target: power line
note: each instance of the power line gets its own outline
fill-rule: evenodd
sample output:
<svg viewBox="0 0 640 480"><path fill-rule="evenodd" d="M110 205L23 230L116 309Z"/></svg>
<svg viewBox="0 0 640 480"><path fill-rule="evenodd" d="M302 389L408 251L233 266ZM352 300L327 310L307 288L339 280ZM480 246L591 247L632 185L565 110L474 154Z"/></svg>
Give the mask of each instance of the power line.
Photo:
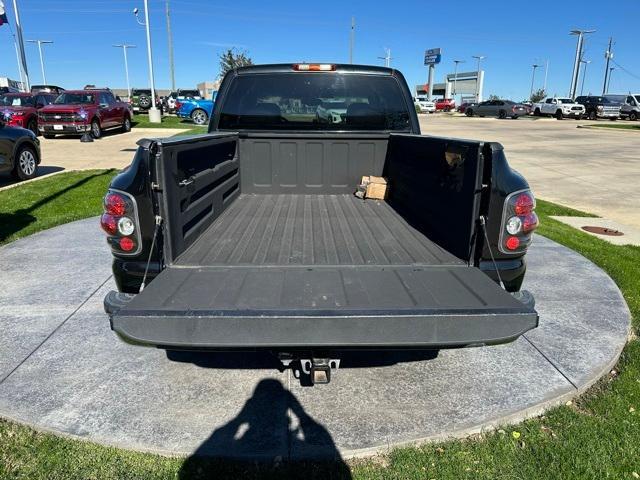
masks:
<svg viewBox="0 0 640 480"><path fill-rule="evenodd" d="M628 70L624 67L615 61L616 60L611 59L611 63L612 63L621 70L633 77L640 80L640 76Z"/></svg>

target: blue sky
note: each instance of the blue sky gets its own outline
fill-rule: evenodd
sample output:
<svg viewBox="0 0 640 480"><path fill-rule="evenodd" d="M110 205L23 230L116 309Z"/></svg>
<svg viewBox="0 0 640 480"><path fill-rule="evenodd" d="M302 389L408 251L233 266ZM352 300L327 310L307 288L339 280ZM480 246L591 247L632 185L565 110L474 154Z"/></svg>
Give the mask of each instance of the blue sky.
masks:
<svg viewBox="0 0 640 480"><path fill-rule="evenodd" d="M216 77L218 73L218 54L231 45L247 50L256 63L311 61L348 62L350 16L356 19L354 63L382 64L383 47L391 48L393 66L403 72L411 86L425 82L427 72L422 63L424 48L439 47L443 48L443 62L436 70L436 81L453 72L453 58L466 60L460 71L474 68L473 55L485 55L485 96L491 94L518 99L528 96L531 78L531 64L549 61L548 90L550 94L566 95L569 87L576 41L568 32L574 28L592 28L598 30L586 40L585 58L590 59L584 92L601 92L604 70L604 53L609 35L614 36L615 67L610 92L640 91L640 63L638 53L638 24L640 17L640 1L621 0L607 4L593 1L466 1L434 3L413 1L378 2L328 0L321 2L236 0L232 2L197 0L171 0L177 85L182 88L193 88L198 82ZM149 85L144 28L138 26L132 13L134 7L142 8L142 0L19 0L25 39L40 38L56 42L44 47L47 82L73 89L89 83L120 88L125 86L122 51L110 45L124 42L136 44L138 48L130 51L129 60L132 87ZM149 0L150 5L156 86L161 89L170 87L163 0ZM0 76L19 78L10 29L3 25L0 29ZM37 47L27 43L26 50L32 83L41 83L41 77ZM12 1L5 0L10 22L14 21ZM542 87L544 69L538 69L536 85Z"/></svg>

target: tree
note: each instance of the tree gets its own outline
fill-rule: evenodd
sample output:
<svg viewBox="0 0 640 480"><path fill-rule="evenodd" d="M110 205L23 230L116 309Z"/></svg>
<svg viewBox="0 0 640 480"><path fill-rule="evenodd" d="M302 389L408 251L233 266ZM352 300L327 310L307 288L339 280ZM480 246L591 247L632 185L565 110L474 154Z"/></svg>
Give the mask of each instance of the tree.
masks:
<svg viewBox="0 0 640 480"><path fill-rule="evenodd" d="M500 99L500 97L494 94L490 94L492 95L489 95L488 99L489 101L498 100Z"/></svg>
<svg viewBox="0 0 640 480"><path fill-rule="evenodd" d="M539 102L542 100L546 97L546 92L545 90L541 88L533 92L530 97L530 102L535 103Z"/></svg>
<svg viewBox="0 0 640 480"><path fill-rule="evenodd" d="M252 59L248 55L246 51L238 51L235 47L227 49L224 53L219 55L220 67L220 76L223 77L227 72L236 68L253 64Z"/></svg>

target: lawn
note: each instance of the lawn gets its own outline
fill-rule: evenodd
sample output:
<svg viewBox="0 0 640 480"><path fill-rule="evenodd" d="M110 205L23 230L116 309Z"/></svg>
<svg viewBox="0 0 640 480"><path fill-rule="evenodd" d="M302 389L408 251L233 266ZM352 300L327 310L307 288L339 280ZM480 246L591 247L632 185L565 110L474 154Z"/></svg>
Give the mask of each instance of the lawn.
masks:
<svg viewBox="0 0 640 480"><path fill-rule="evenodd" d="M133 128L169 128L186 129L198 131L204 134L207 130L207 126L197 126L191 121L174 116L163 116L161 124L149 122L148 115L143 114L139 114L133 116L132 124Z"/></svg>
<svg viewBox="0 0 640 480"><path fill-rule="evenodd" d="M595 124L586 125L587 127L606 128L620 129L629 130L633 130L640 131L640 124L631 124L611 123L601 123Z"/></svg>
<svg viewBox="0 0 640 480"><path fill-rule="evenodd" d="M616 369L580 398L570 404L550 410L544 416L465 440L394 449L389 455L347 462L279 464L172 458L112 448L38 432L15 423L0 420L0 479L112 479L297 478L418 479L635 479L640 477L640 342L634 338L626 347ZM102 172L64 174L0 193L0 206L5 215L14 215L22 208L35 218L24 228L30 233L50 226L97 213L104 188L112 172ZM638 328L640 317L640 247L615 246L551 219L549 215L585 215L580 212L539 200L538 211L542 222L540 233L581 253L607 271L621 289L632 312L634 331ZM13 227L7 241L24 235L23 229ZM55 181L43 189L43 183Z"/></svg>

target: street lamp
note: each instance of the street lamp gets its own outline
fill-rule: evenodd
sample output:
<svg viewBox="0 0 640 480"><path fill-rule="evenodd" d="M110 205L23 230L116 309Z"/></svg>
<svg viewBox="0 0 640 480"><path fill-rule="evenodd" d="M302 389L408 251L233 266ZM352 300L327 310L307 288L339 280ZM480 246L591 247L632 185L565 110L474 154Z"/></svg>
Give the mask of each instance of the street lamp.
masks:
<svg viewBox="0 0 640 480"><path fill-rule="evenodd" d="M530 98L531 98L533 94L534 82L536 68L537 68L543 65L537 64L533 64L532 66L533 68L531 85L530 92Z"/></svg>
<svg viewBox="0 0 640 480"><path fill-rule="evenodd" d="M455 64L454 77L454 86L453 97L455 98L457 91L457 78L458 64L461 63L465 63L465 61L463 60L453 60Z"/></svg>
<svg viewBox="0 0 640 480"><path fill-rule="evenodd" d="M580 64L582 59L584 36L586 34L594 33L596 30L580 30L576 29L571 31L569 35L577 35L578 37L572 77L569 95L574 100L577 87L579 72Z"/></svg>
<svg viewBox="0 0 640 480"><path fill-rule="evenodd" d="M149 119L151 123L161 123L161 114L156 105L156 101L152 55L152 48L150 30L148 0L144 0L145 20L141 21L138 16L139 11L137 7L133 10L137 23L145 27L146 31L149 70L151 91L152 106L149 110Z"/></svg>
<svg viewBox="0 0 640 480"><path fill-rule="evenodd" d="M591 60L581 60L581 63L584 64L583 73L582 79L581 86L580 94L583 95L583 92L586 75L587 71L587 67L591 62Z"/></svg>
<svg viewBox="0 0 640 480"><path fill-rule="evenodd" d="M475 56L475 55L471 57L477 59L477 69L476 90L476 103L479 103L480 99L480 72L481 74L480 68L481 60L487 57L485 56L479 55Z"/></svg>
<svg viewBox="0 0 640 480"><path fill-rule="evenodd" d="M112 46L124 49L123 50L124 56L126 83L128 94L128 100L131 101L131 91L129 79L128 65L127 50L129 48L136 48L136 45L126 44L116 44Z"/></svg>
<svg viewBox="0 0 640 480"><path fill-rule="evenodd" d="M43 84L47 84L45 73L44 64L43 59L42 44L52 44L53 42L54 41L40 40L27 40L27 42L32 43L37 43L38 45L40 59L42 75L43 79Z"/></svg>

